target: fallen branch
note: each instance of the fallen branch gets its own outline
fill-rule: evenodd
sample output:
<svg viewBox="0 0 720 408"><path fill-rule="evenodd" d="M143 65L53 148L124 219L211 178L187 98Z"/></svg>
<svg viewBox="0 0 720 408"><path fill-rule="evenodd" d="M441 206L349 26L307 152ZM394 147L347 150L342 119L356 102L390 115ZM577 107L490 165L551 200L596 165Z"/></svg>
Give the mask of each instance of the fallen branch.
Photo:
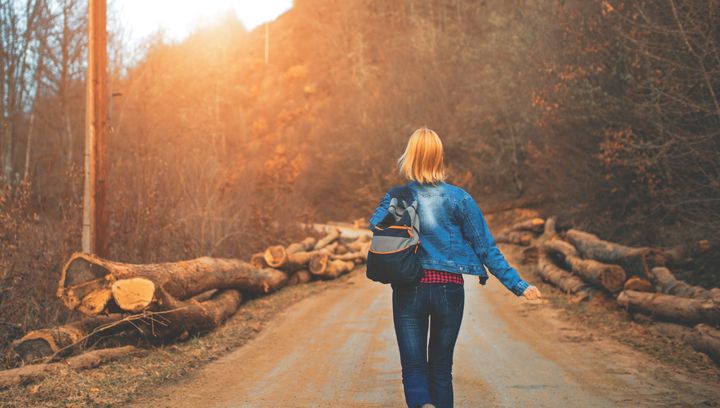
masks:
<svg viewBox="0 0 720 408"><path fill-rule="evenodd" d="M120 321L122 317L119 313L105 316L97 316L91 317L57 327L30 331L26 335L12 343L12 350L26 363L42 358L54 355L65 356L73 352L79 352L82 348L82 344L97 339L99 335L110 335L123 330L123 326L108 326L109 324ZM113 330L96 330L103 327L113 327Z"/></svg>
<svg viewBox="0 0 720 408"><path fill-rule="evenodd" d="M44 364L38 364L28 365L18 368L2 371L0 371L0 388L4 388L15 385L27 384L31 382L40 380L68 368L75 370L87 369L96 367L106 362L117 359L124 356L141 354L146 351L132 346L124 346L122 347L96 350L72 357L60 362Z"/></svg>

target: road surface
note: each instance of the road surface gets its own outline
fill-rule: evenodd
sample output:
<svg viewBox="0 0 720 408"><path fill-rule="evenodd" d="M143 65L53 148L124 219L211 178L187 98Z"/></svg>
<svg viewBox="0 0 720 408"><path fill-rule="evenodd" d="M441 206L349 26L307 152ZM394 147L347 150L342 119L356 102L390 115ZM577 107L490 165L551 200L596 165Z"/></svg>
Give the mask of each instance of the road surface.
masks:
<svg viewBox="0 0 720 408"><path fill-rule="evenodd" d="M465 312L455 353L453 369L456 407L560 407L715 406L720 399L717 379L700 383L622 344L593 336L591 332L562 321L557 311L546 304L530 304L514 296L493 278L483 287L466 274L466 297ZM154 407L404 407L399 358L392 321L390 288L366 279L360 269L343 286L330 289L296 304L269 323L259 336L243 347L200 369L188 379L162 388L153 396L137 405Z"/></svg>

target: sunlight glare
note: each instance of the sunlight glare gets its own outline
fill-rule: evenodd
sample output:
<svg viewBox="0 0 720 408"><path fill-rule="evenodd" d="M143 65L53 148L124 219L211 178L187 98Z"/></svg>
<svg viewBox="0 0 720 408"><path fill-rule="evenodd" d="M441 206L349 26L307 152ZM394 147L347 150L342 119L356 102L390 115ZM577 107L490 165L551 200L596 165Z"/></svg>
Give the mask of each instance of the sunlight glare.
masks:
<svg viewBox="0 0 720 408"><path fill-rule="evenodd" d="M272 20L292 7L292 0L205 0L201 1L193 0L121 0L115 4L120 14L120 23L133 40L137 41L159 30L163 30L169 40L178 40L183 38L197 26L213 19L231 10L235 12L248 31L263 23Z"/></svg>

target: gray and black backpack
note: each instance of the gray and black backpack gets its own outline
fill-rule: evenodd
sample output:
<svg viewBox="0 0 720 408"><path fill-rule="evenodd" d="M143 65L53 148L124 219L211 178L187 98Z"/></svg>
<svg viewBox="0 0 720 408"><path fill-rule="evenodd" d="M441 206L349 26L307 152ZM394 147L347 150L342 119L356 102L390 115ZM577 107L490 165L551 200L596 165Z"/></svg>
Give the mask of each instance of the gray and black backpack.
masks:
<svg viewBox="0 0 720 408"><path fill-rule="evenodd" d="M383 283L391 283L393 287L408 285L418 282L422 276L422 269L417 254L420 243L420 226L418 212L418 202L411 188L407 186L392 187L388 192L391 198L387 216L372 229L373 235L366 266L366 274L369 279Z"/></svg>

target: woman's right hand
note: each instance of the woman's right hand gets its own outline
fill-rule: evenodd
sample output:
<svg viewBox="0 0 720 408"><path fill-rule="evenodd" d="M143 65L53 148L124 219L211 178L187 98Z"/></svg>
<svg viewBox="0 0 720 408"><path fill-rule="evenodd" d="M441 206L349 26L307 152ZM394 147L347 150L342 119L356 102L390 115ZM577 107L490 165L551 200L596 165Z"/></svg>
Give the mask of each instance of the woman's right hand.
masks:
<svg viewBox="0 0 720 408"><path fill-rule="evenodd" d="M527 300L538 300L542 299L542 295L538 288L534 286L528 286L522 294Z"/></svg>

